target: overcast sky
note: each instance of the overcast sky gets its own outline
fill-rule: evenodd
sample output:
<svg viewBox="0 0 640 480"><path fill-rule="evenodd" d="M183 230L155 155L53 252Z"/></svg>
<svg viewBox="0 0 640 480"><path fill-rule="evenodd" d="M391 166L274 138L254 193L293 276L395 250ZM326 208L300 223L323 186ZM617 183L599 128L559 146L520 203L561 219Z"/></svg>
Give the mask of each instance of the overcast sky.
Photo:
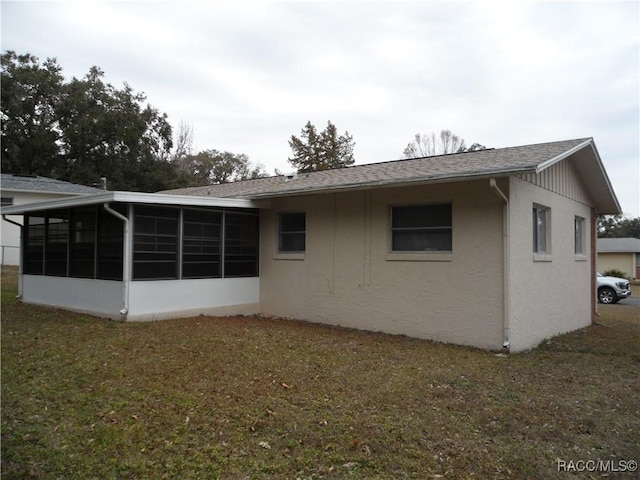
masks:
<svg viewBox="0 0 640 480"><path fill-rule="evenodd" d="M351 1L227 2L9 2L2 0L2 49L57 59L67 77L83 77L94 64L102 69L108 82L119 88L125 81L137 92L146 93L149 103L167 115L175 131L182 120L193 125L195 150L215 149L247 154L252 162L263 164L268 172L292 170L286 159L292 154L287 141L309 120L321 130L330 119L342 134L347 129L356 142L355 157L358 164L397 159L416 132L436 132L448 128L465 139L468 145L477 142L489 147L503 147L592 136L625 213L640 216L639 118L640 2L414 2Z"/></svg>

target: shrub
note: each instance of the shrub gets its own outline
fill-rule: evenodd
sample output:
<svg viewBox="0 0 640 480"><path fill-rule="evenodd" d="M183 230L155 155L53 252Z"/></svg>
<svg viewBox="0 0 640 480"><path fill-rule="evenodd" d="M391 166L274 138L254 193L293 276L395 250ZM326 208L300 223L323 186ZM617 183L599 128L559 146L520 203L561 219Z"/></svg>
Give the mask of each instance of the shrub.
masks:
<svg viewBox="0 0 640 480"><path fill-rule="evenodd" d="M606 270L602 275L609 276L623 278L627 278L627 274L619 269L614 268L612 269Z"/></svg>

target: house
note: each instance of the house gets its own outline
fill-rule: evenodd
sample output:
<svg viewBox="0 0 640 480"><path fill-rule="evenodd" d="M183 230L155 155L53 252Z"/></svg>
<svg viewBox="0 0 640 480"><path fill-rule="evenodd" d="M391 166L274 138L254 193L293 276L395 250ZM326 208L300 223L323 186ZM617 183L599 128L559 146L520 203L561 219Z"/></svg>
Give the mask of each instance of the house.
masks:
<svg viewBox="0 0 640 480"><path fill-rule="evenodd" d="M547 338L589 325L595 312L595 215L620 213L620 208L592 138L563 141L387 162L149 194L117 192L3 209L3 213L24 215L23 239L24 247L20 291L24 302L51 305L127 320L157 319L202 313L225 314L254 313L299 319L497 350L523 351Z"/></svg>
<svg viewBox="0 0 640 480"><path fill-rule="evenodd" d="M625 273L625 277L632 279L636 279L640 278L640 239L634 238L597 238L597 270L602 273L608 270L615 269L619 270Z"/></svg>
<svg viewBox="0 0 640 480"><path fill-rule="evenodd" d="M33 175L25 175L2 173L0 180L1 206L19 205L72 196L102 193L101 189L71 183L50 178ZM0 265L18 265L20 257L20 228L11 222L3 219L1 226ZM8 216L9 220L15 221L19 219Z"/></svg>

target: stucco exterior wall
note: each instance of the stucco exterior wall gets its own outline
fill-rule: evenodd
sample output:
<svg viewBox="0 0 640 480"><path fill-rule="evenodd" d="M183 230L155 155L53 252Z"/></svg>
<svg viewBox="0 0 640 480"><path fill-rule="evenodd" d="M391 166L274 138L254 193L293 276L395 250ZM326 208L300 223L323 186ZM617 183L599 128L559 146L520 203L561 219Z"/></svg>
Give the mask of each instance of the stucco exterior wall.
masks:
<svg viewBox="0 0 640 480"><path fill-rule="evenodd" d="M635 253L609 253L599 252L597 255L597 268L598 272L603 273L608 270L613 269L617 269L625 273L626 278L636 278L636 270Z"/></svg>
<svg viewBox="0 0 640 480"><path fill-rule="evenodd" d="M271 210L263 212L261 234L261 278L260 291L262 313L368 330L385 332L500 350L503 339L502 203L485 181L383 189L273 199ZM394 254L390 252L390 206L396 206L452 202L453 243L452 254ZM278 255L277 231L278 212L306 212L306 252L302 255Z"/></svg>
<svg viewBox="0 0 640 480"><path fill-rule="evenodd" d="M510 304L510 336L511 350L515 352L531 348L544 339L589 325L591 321L591 306L594 301L591 294L591 261L590 257L591 241L589 226L591 211L589 206L522 179L511 177L509 214L510 230ZM550 238L551 253L547 255L533 254L533 231L532 211L534 203L551 209ZM574 221L576 215L585 219L584 254L575 256Z"/></svg>
<svg viewBox="0 0 640 480"><path fill-rule="evenodd" d="M0 262L4 265L19 265L20 259L20 228L2 219L0 226L0 236L1 240L0 253ZM9 197L13 198L13 205L18 205L58 199L67 197L71 195L48 193L24 192L19 192L8 190L2 190L2 197ZM20 224L24 223L22 215L7 215L8 218Z"/></svg>

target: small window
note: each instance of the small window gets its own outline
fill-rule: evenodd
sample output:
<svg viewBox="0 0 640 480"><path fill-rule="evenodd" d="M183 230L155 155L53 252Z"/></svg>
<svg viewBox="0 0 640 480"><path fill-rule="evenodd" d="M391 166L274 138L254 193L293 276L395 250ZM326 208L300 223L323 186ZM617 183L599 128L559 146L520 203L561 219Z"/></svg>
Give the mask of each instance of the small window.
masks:
<svg viewBox="0 0 640 480"><path fill-rule="evenodd" d="M392 207L391 211L392 221L391 219L392 252L452 252L452 204L439 204L437 205L419 205L399 207Z"/></svg>
<svg viewBox="0 0 640 480"><path fill-rule="evenodd" d="M296 213L281 213L279 216L279 252L305 252L306 244L306 215L303 211Z"/></svg>
<svg viewBox="0 0 640 480"><path fill-rule="evenodd" d="M11 206L12 206L14 201L13 197L0 197L0 207Z"/></svg>
<svg viewBox="0 0 640 480"><path fill-rule="evenodd" d="M575 255L585 255L584 243L585 245L585 219L581 217L576 216L574 220L574 233Z"/></svg>
<svg viewBox="0 0 640 480"><path fill-rule="evenodd" d="M96 209L94 206L75 209L71 209L70 213L71 217L70 224L70 269L69 276L79 278L94 278L95 268L96 226Z"/></svg>
<svg viewBox="0 0 640 480"><path fill-rule="evenodd" d="M538 205L534 205L533 210L533 253L550 253L550 209L546 207Z"/></svg>

